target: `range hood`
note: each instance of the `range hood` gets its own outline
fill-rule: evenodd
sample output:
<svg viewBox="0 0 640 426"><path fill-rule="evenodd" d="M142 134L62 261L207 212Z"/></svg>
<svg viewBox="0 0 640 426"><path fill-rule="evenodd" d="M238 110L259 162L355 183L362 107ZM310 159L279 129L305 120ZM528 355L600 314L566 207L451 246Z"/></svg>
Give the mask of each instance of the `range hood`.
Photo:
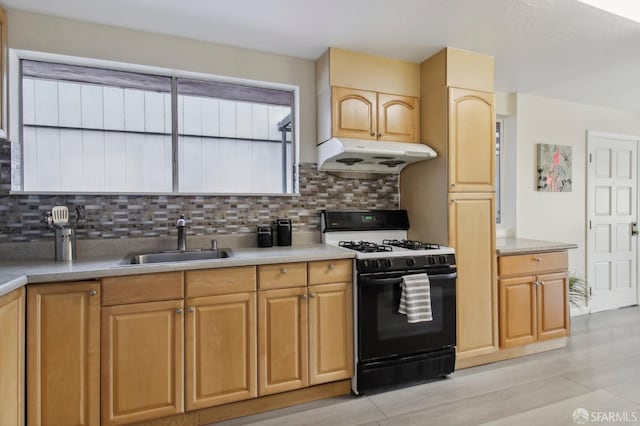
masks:
<svg viewBox="0 0 640 426"><path fill-rule="evenodd" d="M387 142L368 140L341 138L331 138L318 146L318 169L322 171L369 173L392 174L398 174L405 166L414 162L435 158L437 154L432 148L426 145L417 143Z"/></svg>

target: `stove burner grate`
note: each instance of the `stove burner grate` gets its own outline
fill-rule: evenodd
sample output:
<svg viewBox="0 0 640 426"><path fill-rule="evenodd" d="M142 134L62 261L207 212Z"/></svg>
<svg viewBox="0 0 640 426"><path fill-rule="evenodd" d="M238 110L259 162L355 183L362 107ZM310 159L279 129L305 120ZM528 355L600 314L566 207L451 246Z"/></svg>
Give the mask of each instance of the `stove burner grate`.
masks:
<svg viewBox="0 0 640 426"><path fill-rule="evenodd" d="M393 240L389 240L385 239L382 243L386 245L408 249L415 250L427 250L440 249L440 244L421 242L422 241L408 240L404 239L400 240L395 239Z"/></svg>
<svg viewBox="0 0 640 426"><path fill-rule="evenodd" d="M394 250L390 245L373 243L374 242L360 241L357 242L353 241L339 241L339 246L344 248L351 249L356 251L365 253L382 252L390 252Z"/></svg>

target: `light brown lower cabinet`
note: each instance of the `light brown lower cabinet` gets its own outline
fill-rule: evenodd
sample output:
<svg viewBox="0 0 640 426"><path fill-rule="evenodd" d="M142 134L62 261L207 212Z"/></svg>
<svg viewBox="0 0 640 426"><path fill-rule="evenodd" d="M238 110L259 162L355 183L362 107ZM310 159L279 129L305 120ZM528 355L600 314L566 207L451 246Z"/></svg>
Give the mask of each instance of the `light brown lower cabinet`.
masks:
<svg viewBox="0 0 640 426"><path fill-rule="evenodd" d="M456 248L457 269L457 359L463 359L487 354L498 351L498 306L495 251L495 193L449 193L449 245Z"/></svg>
<svg viewBox="0 0 640 426"><path fill-rule="evenodd" d="M102 425L115 425L132 423L184 412L184 368L183 351L184 313L183 300L162 301L102 307L101 360L101 397Z"/></svg>
<svg viewBox="0 0 640 426"><path fill-rule="evenodd" d="M500 279L500 347L511 347L544 340L567 336L569 328L568 292L567 273L557 273L532 276L528 276Z"/></svg>
<svg viewBox="0 0 640 426"><path fill-rule="evenodd" d="M322 283L313 285L271 290L258 291L259 395L266 395L349 378L352 376L353 348L351 261L347 261L326 261L310 262L308 266L309 276L309 284Z"/></svg>
<svg viewBox="0 0 640 426"><path fill-rule="evenodd" d="M309 286L309 306L308 310L309 318L309 384L313 385L345 379L352 377L353 355L352 291L351 283L335 283Z"/></svg>
<svg viewBox="0 0 640 426"><path fill-rule="evenodd" d="M257 397L256 292L248 292L187 299L186 328L185 326L186 410L193 410Z"/></svg>
<svg viewBox="0 0 640 426"><path fill-rule="evenodd" d="M25 308L24 288L20 288L0 297L0 426L23 426L25 421L24 380Z"/></svg>
<svg viewBox="0 0 640 426"><path fill-rule="evenodd" d="M35 285L27 287L27 425L100 425L100 418L99 382L100 378L100 286L97 281Z"/></svg>
<svg viewBox="0 0 640 426"><path fill-rule="evenodd" d="M308 385L308 337L307 290L306 286L292 288L258 291L258 323L259 395L267 395L302 388Z"/></svg>

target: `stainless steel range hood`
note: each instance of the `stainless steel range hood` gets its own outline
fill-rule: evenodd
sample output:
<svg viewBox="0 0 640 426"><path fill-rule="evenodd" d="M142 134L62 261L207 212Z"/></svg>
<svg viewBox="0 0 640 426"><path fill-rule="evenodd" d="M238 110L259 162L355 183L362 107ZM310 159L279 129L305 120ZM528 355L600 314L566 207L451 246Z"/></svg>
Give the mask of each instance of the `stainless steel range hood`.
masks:
<svg viewBox="0 0 640 426"><path fill-rule="evenodd" d="M342 138L331 138L318 146L318 169L322 171L369 173L392 174L398 174L407 165L414 162L435 158L437 154L432 148L426 145L417 143L387 142Z"/></svg>

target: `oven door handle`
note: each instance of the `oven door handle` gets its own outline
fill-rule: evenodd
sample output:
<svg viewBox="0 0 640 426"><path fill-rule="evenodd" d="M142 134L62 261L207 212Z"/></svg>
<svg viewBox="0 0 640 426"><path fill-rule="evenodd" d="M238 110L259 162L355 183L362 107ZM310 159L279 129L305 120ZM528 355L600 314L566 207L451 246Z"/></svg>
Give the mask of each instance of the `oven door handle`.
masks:
<svg viewBox="0 0 640 426"><path fill-rule="evenodd" d="M416 275L416 270L411 273L401 273L392 275L390 274L361 274L358 278L362 285L388 285L401 280L403 276ZM457 277L457 272L446 274L437 274L431 275L427 274L430 280L439 280L444 279L455 280ZM418 273L425 273L426 271L422 272L417 272Z"/></svg>

